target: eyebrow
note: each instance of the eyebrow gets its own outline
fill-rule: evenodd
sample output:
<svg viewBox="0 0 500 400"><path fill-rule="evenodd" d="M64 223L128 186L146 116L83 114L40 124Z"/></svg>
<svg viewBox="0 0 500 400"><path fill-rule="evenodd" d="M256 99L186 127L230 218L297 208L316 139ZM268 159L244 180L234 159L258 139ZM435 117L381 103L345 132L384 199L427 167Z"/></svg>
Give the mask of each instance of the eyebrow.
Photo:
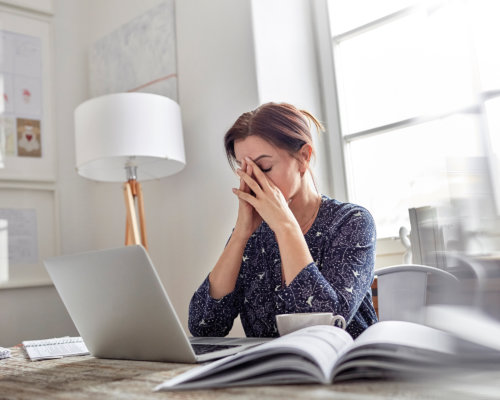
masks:
<svg viewBox="0 0 500 400"><path fill-rule="evenodd" d="M255 163L261 159L264 158L270 158L273 156L264 154L257 157L258 158L253 159L254 164ZM236 159L236 163L239 165L241 165L241 161L237 160Z"/></svg>

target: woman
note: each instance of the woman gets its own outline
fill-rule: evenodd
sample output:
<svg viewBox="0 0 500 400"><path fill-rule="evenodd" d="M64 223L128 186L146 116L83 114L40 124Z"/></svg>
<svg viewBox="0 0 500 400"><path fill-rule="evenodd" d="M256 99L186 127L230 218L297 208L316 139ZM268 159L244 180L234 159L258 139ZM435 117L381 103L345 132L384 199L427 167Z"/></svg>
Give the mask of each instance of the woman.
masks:
<svg viewBox="0 0 500 400"><path fill-rule="evenodd" d="M306 312L331 312L342 315L347 323L347 331L355 338L377 319L372 303L371 286L373 279L376 232L373 220L368 211L357 205L340 202L318 193L309 166L314 152L310 126L311 122L320 130L322 125L310 114L285 103L267 103L250 112L242 114L225 135L225 149L230 164L240 177L239 189L232 189L239 201L238 217L232 234L216 265L191 299L189 314L189 329L194 336L225 336L231 329L235 318L239 313L246 336L263 337L278 336L275 318L276 314Z"/></svg>

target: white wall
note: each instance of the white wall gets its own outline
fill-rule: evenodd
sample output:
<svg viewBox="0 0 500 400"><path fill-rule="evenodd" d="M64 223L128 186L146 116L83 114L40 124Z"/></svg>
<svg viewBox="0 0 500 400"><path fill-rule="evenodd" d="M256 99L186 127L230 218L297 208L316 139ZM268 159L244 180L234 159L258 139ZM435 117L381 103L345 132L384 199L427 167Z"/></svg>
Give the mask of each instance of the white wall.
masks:
<svg viewBox="0 0 500 400"><path fill-rule="evenodd" d="M214 265L231 231L236 215L235 200L230 188L238 182L228 167L223 150L222 136L239 114L256 106L258 102L249 1L218 0L209 2L190 0L176 2L177 49L179 101L182 113L187 165L181 173L161 180L143 183L150 254L183 324L187 328L187 309L192 294ZM95 220L104 222L95 228L96 246L102 248L121 245L123 239L124 209L119 185L95 184L93 188L95 195L93 199ZM92 27L89 37L90 43L155 5L158 1L138 2L134 0L92 1L89 22Z"/></svg>
<svg viewBox="0 0 500 400"><path fill-rule="evenodd" d="M88 94L87 55L89 9L85 3L78 0L56 0L53 20L55 59L54 87L55 107L55 123L58 151L58 188L60 204L60 212L61 252L68 253L92 249L96 246L95 233L96 221L92 212L92 205L89 201L92 196L92 184L77 175L75 169L74 131L73 124L73 112L77 105L86 99Z"/></svg>
<svg viewBox="0 0 500 400"><path fill-rule="evenodd" d="M310 0L252 0L253 30L255 47L256 67L260 104L271 101L280 102L287 102L313 113L320 121L324 122L318 60L316 52L314 24ZM330 175L327 160L328 134L328 128L326 132L317 134L313 132L313 139L317 151L316 159L313 164L314 174L321 193L333 196Z"/></svg>
<svg viewBox="0 0 500 400"><path fill-rule="evenodd" d="M223 148L223 135L240 114L258 105L250 6L249 1L220 0L205 2L190 0L177 2L177 20L179 95L183 116L188 164L175 188L184 187L184 192L179 191L174 203L165 210L167 214L166 221L177 220L182 228L176 233L174 226L166 227L171 235L176 237L179 243L172 242L170 248L158 246L163 260L170 260L169 251L177 249L173 263L174 268L166 269L164 277L177 309L182 311L182 321L187 321L187 307L192 294L214 265L221 252L236 219L237 203L231 189L239 182L228 166ZM167 201L173 191L164 186L162 198ZM243 334L238 328L233 334ZM159 243L163 235L157 235Z"/></svg>
<svg viewBox="0 0 500 400"><path fill-rule="evenodd" d="M74 336L78 334L66 310L54 288L50 286L43 286L41 287L34 287L10 289L4 289L0 290L0 345L3 347L8 347L16 345L20 343L24 340L65 336Z"/></svg>
<svg viewBox="0 0 500 400"><path fill-rule="evenodd" d="M92 248L96 245L94 229L95 225L88 200L91 196L89 184L77 177L74 167L73 110L87 95L86 60L85 47L88 28L88 8L85 3L77 0L56 0L53 21L54 61L54 86L53 91L55 135L57 139L58 169L58 179L57 190L59 198L60 231L62 252L68 253ZM49 286L35 288L25 288L0 290L0 346L12 346L24 340L64 335L72 335L77 333L54 288Z"/></svg>
<svg viewBox="0 0 500 400"><path fill-rule="evenodd" d="M177 0L176 7L177 49L179 101L182 113L187 166L181 173L161 180L143 182L150 254L183 324L187 328L187 307L192 294L214 265L231 231L236 217L237 204L230 188L238 184L226 161L222 139L225 132L240 114L255 107L265 98L271 97L275 88L267 90L269 75L262 69L265 59L261 58L257 65L255 56L264 54L261 45L254 51L254 40L265 41L265 36L258 36L263 28L251 21L255 6L250 0ZM59 170L58 186L60 195L61 251L66 254L93 249L122 246L124 237L124 208L120 184L105 184L86 181L75 173L73 109L88 98L87 52L93 42L156 5L161 0L55 0L54 30L56 67L55 82L56 135L58 140ZM303 99L301 105L315 112L318 107L316 78L314 74L314 52L310 51L301 71L301 85L293 89L296 74L288 75L281 101L292 95L292 101ZM63 330L72 335L74 328L63 312L53 301L55 290L49 287L53 300L41 300L38 305L41 314L57 323L57 335ZM23 339L50 336L48 331L42 332L28 320L23 323L23 334L2 342L8 336L0 330L0 345L12 345ZM303 0L294 6L295 13L306 11L300 33L306 33L301 46L312 49L310 30L311 20ZM25 320L24 312L12 299L20 293L0 291L0 299L8 299L9 311L18 321ZM23 289L23 295L37 297L36 290ZM241 326L237 325L231 334L242 335ZM303 98L300 94L301 88L307 88ZM299 14L295 14L294 21L300 22ZM280 9L275 3L274 13ZM301 59L298 54L294 62Z"/></svg>

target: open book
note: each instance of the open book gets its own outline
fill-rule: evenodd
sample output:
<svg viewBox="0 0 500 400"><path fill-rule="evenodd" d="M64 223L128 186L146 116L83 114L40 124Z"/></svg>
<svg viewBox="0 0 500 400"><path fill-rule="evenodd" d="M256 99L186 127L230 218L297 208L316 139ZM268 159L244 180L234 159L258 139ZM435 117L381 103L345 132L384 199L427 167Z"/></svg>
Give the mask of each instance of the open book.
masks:
<svg viewBox="0 0 500 400"><path fill-rule="evenodd" d="M316 326L305 328L223 359L192 369L157 386L154 390L175 390L257 385L309 383L327 384L343 380L365 378L363 379L424 375L443 370L446 367L457 367L464 364L464 360L486 359L500 366L500 352L492 352L479 346L463 341L448 333L426 326L404 321L383 321L370 326L355 340L344 330L331 326Z"/></svg>

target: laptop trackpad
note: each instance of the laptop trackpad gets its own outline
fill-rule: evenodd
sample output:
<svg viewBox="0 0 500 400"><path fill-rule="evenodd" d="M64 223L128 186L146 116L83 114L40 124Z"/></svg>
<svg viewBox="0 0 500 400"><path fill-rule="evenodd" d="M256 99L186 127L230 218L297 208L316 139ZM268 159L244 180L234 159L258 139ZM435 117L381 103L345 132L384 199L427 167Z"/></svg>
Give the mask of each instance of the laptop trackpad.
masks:
<svg viewBox="0 0 500 400"><path fill-rule="evenodd" d="M221 345L242 346L255 345L267 342L274 338L264 338L242 337L190 337L189 339L191 344L200 344Z"/></svg>
<svg viewBox="0 0 500 400"><path fill-rule="evenodd" d="M228 345L208 344L192 344L192 347L196 355L201 355L215 352L216 351L222 350L226 350L231 348L238 347L238 345Z"/></svg>
<svg viewBox="0 0 500 400"><path fill-rule="evenodd" d="M189 339L194 351L196 355L200 355L210 353L215 351L231 349L231 348L240 347L242 351L244 348L253 346L272 340L272 338L258 338L236 337L190 337Z"/></svg>

